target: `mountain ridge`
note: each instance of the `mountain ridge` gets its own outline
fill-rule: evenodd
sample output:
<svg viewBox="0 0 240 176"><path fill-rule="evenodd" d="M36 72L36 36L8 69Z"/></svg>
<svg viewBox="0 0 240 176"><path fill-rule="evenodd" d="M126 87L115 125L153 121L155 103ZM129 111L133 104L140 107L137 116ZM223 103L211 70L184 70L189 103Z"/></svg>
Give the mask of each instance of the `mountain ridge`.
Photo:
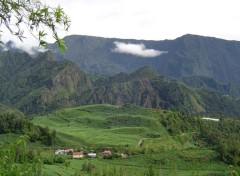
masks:
<svg viewBox="0 0 240 176"><path fill-rule="evenodd" d="M3 65L0 73L2 76L0 79L0 101L6 104L14 105L24 112L33 113L43 111L47 111L51 109L56 109L57 106L63 107L67 107L71 104L69 98L69 96L77 90L80 90L91 85L86 76L79 68L77 65L70 61L59 61L55 60L53 55L50 51L43 53L39 54L37 58L33 58L26 53L17 53L8 51L0 54L0 61ZM13 57L14 54L16 58Z"/></svg>
<svg viewBox="0 0 240 176"><path fill-rule="evenodd" d="M76 95L79 102L79 104L103 104L107 103L122 106L126 104L133 104L149 108L154 108L167 109L175 111L179 111L187 114L218 115L228 116L228 115L237 117L240 112L239 111L240 106L238 101L230 96L221 95L220 93L214 90L197 89L188 86L184 83L177 80L168 79L156 73L155 71L148 67L144 67L132 73L120 73L114 76L104 78L100 78L94 82L94 86L92 90L83 95Z"/></svg>
<svg viewBox="0 0 240 176"><path fill-rule="evenodd" d="M214 79L223 83L240 82L239 73L240 75L240 60L239 56L240 52L240 41L231 41L210 37L206 37L188 34L177 38L174 40L164 40L160 41L142 40L126 39L106 38L74 35L65 37L64 39L68 48L63 56L57 49L57 44L49 44L47 47L52 50L58 59L68 59L73 61L79 65L86 73L94 73L108 75L113 75L122 72L133 72L146 65L156 70L160 74L167 77L178 78L192 76L205 76ZM120 53L112 52L117 46L113 43L117 41L126 44L138 45L143 44L145 48L160 51L167 51L167 53L151 58L146 58L124 53Z"/></svg>
<svg viewBox="0 0 240 176"><path fill-rule="evenodd" d="M0 53L0 62L2 66L0 72L0 103L15 107L28 114L40 114L63 108L89 104L110 104L122 106L126 104L133 104L149 108L157 108L178 111L189 114L219 115L223 116L240 117L240 108L238 100L212 89L196 89L193 83L192 87L175 79L170 79L160 75L154 70L147 66L141 68L131 73L126 73L122 72L113 76L104 77L96 79L90 80L84 72L74 62L67 60L63 60L59 61L55 59L51 51L39 54L36 58L34 58L25 53L7 52Z"/></svg>

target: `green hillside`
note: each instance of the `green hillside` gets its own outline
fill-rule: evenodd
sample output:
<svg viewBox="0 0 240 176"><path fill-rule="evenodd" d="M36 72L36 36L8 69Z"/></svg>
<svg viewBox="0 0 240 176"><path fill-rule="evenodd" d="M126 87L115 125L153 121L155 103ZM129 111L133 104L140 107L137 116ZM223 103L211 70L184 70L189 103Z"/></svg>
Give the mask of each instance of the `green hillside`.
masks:
<svg viewBox="0 0 240 176"><path fill-rule="evenodd" d="M195 76L191 77L185 77L181 79L185 84L198 90L198 89L202 90L201 89L207 90L214 91L222 95L226 95L231 96L237 99L239 99L240 97L240 84L236 83L234 83L224 84L214 80L215 79L205 77L203 76Z"/></svg>
<svg viewBox="0 0 240 176"><path fill-rule="evenodd" d="M84 92L80 94L76 94L76 101L79 104L101 104L108 103L121 106L129 103L148 108L158 108L177 111L180 111L187 114L218 115L223 116L240 117L240 104L236 99L213 89L205 89L201 88L196 89L193 85L188 86L180 81L168 79L156 73L155 71L148 67L143 67L132 73L120 73L111 77L100 78L93 82L93 89L90 91ZM200 81L195 81L200 84Z"/></svg>
<svg viewBox="0 0 240 176"><path fill-rule="evenodd" d="M56 176L62 175L71 176L89 175L94 176L154 176L158 175L183 176L237 176L240 171L240 61L240 42L193 35L185 35L174 40L154 41L94 37L73 35L65 37L67 49L65 54L59 53L55 43L47 45L51 50L32 56L15 47L11 41L5 44L10 46L8 52L0 45L0 176L10 175L37 176L45 175ZM121 42L125 44L139 45L149 51L157 50L164 53L155 57L147 57L136 54L123 52L116 52L116 42ZM71 153L58 155L53 153L59 149L73 149L78 152L83 152L84 157L80 159L73 159ZM87 153L97 153L97 158L87 157ZM102 154L106 150L112 154Z"/></svg>
<svg viewBox="0 0 240 176"><path fill-rule="evenodd" d="M24 116L24 114L15 108L6 106L7 105L0 104L0 114L7 114L5 113L10 114L12 113L17 115L15 116L22 117Z"/></svg>
<svg viewBox="0 0 240 176"><path fill-rule="evenodd" d="M228 121L217 122L205 121L199 119L199 117L190 117L184 116L179 113L154 109L147 109L129 105L123 106L101 105L89 105L76 108L64 109L48 115L35 118L31 121L35 124L55 129L61 142L60 146L77 150L81 149L86 152L93 151L99 153L106 149L110 150L115 153L128 153L128 158L122 158L104 159L101 154L95 159L70 160L70 167L68 171L61 170L61 166L53 165L45 165L46 172L54 175L63 172L67 175L71 173L74 174L77 168L80 173L85 173L81 168L87 161L95 165L94 174L105 172L109 172L124 170L125 175L140 175L148 172L152 166L154 173L169 175L223 175L228 172L228 160L222 160L221 157L226 156L217 149L220 141L216 137L215 142L207 144L207 140L211 141L211 135L214 133L208 134L208 130L213 132L218 130L218 125L228 124ZM230 133L221 139L232 140L231 133ZM239 125L239 121L233 121L237 126Z"/></svg>
<svg viewBox="0 0 240 176"><path fill-rule="evenodd" d="M143 137L147 137L147 134L155 133L161 135L161 133L166 134L166 130L164 128L156 129L152 128L154 122L151 116L151 111L146 109L137 108L133 109L127 108L123 108L118 106L104 105L90 105L77 108L67 109L58 111L50 115L32 119L34 123L43 125L44 126L51 126L51 128L64 133L71 136L78 137L87 143L94 144L102 144L113 145L117 143L119 145L125 145L136 146L139 140Z"/></svg>
<svg viewBox="0 0 240 176"><path fill-rule="evenodd" d="M30 114L43 113L59 108L72 106L75 102L71 102L70 96L76 91L80 91L90 86L91 85L86 76L75 64L69 61L62 61L60 62L55 60L53 55L50 51L39 54L35 59L26 53L21 53L8 51L0 53L0 61L1 65L0 74L0 102L20 109L22 112Z"/></svg>
<svg viewBox="0 0 240 176"><path fill-rule="evenodd" d="M28 115L39 114L45 114L61 108L72 107L81 105L98 104L109 104L122 106L126 104L132 104L148 108L159 108L169 110L180 111L187 114L216 115L236 117L240 117L240 105L238 100L232 96L238 97L239 93L239 89L238 84L229 84L229 86L224 86L217 82L200 79L183 79L186 84L176 80L169 79L160 75L155 71L149 67L145 66L132 73L120 73L113 76L108 76L102 77L91 75L89 77L83 72L79 68L75 63L66 60L56 61L51 51L40 54L34 58L25 53L8 51L0 53L1 70L0 71L0 103L16 108ZM197 85L203 85L200 89Z"/></svg>

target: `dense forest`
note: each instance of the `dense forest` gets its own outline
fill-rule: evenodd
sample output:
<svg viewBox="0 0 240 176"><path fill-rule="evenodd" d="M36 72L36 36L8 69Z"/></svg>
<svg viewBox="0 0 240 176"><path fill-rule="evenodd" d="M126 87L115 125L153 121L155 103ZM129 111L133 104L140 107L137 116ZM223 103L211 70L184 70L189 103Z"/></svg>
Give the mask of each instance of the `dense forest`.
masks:
<svg viewBox="0 0 240 176"><path fill-rule="evenodd" d="M239 92L239 88L238 84L232 84L228 86L223 84L219 84L213 80L189 78L185 80L186 84L180 81L167 78L160 75L150 67L145 66L132 73L120 73L113 76L99 77L87 76L75 63L66 60L60 61L55 60L53 53L50 51L40 54L34 58L25 53L19 53L10 51L0 53L0 62L3 65L0 70L0 103L17 108L24 113L28 115L46 114L55 110L75 106L91 104L110 104L123 106L125 104L133 104L149 108L160 108L175 111L181 111L190 114L213 115L217 115L233 117L240 117L240 107L238 98Z"/></svg>
<svg viewBox="0 0 240 176"><path fill-rule="evenodd" d="M55 142L56 138L56 132L55 130L51 131L48 127L45 127L37 126L33 124L27 119L22 117L18 117L18 115L13 113L4 113L0 114L0 134L4 134L11 133L22 135L27 135L28 137L30 142L34 142L39 141L46 145L50 146L51 145Z"/></svg>
<svg viewBox="0 0 240 176"><path fill-rule="evenodd" d="M196 144L200 146L210 147L217 151L220 155L220 159L224 162L231 165L240 166L240 141L239 137L240 133L240 121L236 119L222 118L221 117L219 121L203 120L199 117L194 117L184 115L181 113L176 113L172 116L166 116L162 117L162 124L168 129L169 133L173 135L182 134L189 132L193 132L193 139Z"/></svg>

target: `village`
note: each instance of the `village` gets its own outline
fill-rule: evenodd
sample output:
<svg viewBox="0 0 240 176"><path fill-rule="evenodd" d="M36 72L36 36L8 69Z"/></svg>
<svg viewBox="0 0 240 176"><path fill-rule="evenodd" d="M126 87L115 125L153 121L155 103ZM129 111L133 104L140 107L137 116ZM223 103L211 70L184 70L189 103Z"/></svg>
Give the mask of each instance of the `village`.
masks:
<svg viewBox="0 0 240 176"><path fill-rule="evenodd" d="M99 153L92 152L84 154L84 152L82 151L74 151L74 149L68 149L62 150L64 149L59 149L53 152L55 153L53 154L58 155L67 155L74 159L78 159L87 157L88 158L94 158L98 157L107 159L118 158L126 158L128 155L124 153L114 153L114 154L109 150L104 150L103 152Z"/></svg>

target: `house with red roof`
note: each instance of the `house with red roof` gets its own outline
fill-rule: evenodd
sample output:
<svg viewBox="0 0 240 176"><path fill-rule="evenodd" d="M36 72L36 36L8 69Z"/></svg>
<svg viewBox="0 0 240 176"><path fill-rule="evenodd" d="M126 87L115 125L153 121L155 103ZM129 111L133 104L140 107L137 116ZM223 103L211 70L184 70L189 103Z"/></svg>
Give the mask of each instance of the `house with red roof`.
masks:
<svg viewBox="0 0 240 176"><path fill-rule="evenodd" d="M72 154L72 158L83 158L84 156L83 152L82 151L80 152L73 152Z"/></svg>
<svg viewBox="0 0 240 176"><path fill-rule="evenodd" d="M107 155L111 155L111 151L109 150L104 150L102 153L102 154Z"/></svg>

